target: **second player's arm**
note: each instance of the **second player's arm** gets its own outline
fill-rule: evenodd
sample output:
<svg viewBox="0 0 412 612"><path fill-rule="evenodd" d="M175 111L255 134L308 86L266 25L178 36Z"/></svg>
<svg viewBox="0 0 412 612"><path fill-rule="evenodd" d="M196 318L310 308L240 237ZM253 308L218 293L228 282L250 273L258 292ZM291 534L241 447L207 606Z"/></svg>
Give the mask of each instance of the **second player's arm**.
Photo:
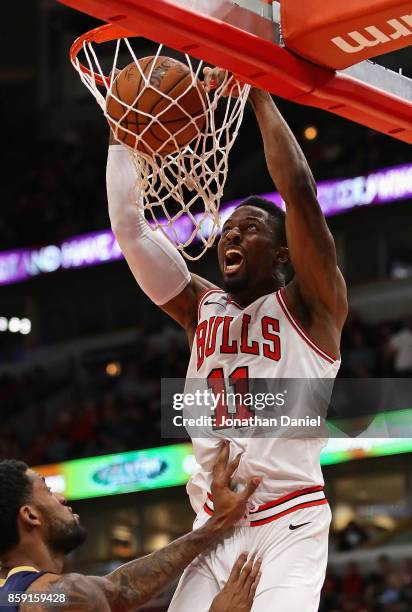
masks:
<svg viewBox="0 0 412 612"><path fill-rule="evenodd" d="M228 465L229 444L225 443L222 447L214 469L212 491L215 507L215 513L204 526L182 537L160 550L126 564L104 577L83 576L79 574L69 574L58 576L46 574L35 581L29 590L33 593L45 593L66 598L66 604L60 603L58 608L63 612L134 612L136 608L147 602L173 582L195 557L209 549L230 532L232 527L245 513L247 500L259 484L259 479L254 478L249 481L243 492L236 493L230 489L231 477L239 465L240 455ZM54 607L46 605L31 605L21 606L21 612L44 612Z"/></svg>
<svg viewBox="0 0 412 612"><path fill-rule="evenodd" d="M253 88L250 98L262 135L267 165L270 175L286 205L286 225L287 239L290 256L296 275L296 280L292 282L292 289L298 292L306 306L315 314L329 319L340 329L346 317L347 312L346 289L345 283L337 264L337 258L335 244L318 201L315 181L305 157L293 134L268 93Z"/></svg>
<svg viewBox="0 0 412 612"><path fill-rule="evenodd" d="M74 573L57 576L47 575L38 579L32 592L39 592L58 597L64 597L67 603L59 603L59 609L63 612L133 612L139 607L146 603L175 580L190 562L198 555L207 550L229 530L224 520L211 518L204 526L177 540L161 550L125 564L110 574L104 577L85 576ZM44 612L49 609L47 605L21 607L22 612Z"/></svg>
<svg viewBox="0 0 412 612"><path fill-rule="evenodd" d="M211 518L204 526L173 542L165 548L126 564L104 577L85 576L73 573L56 576L48 574L39 578L30 590L33 596L38 593L58 598L61 612L133 612L148 601L174 581L191 561L199 554L205 551L227 532L228 527L223 518L217 519ZM31 604L21 606L21 612L45 612L54 608L46 603L38 606Z"/></svg>

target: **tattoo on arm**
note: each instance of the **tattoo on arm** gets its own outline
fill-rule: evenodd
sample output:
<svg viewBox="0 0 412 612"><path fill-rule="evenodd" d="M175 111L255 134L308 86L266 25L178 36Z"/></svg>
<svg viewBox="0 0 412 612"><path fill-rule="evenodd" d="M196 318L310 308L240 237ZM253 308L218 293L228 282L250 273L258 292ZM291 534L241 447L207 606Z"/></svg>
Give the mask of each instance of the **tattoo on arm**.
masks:
<svg viewBox="0 0 412 612"><path fill-rule="evenodd" d="M107 602L101 583L105 579L84 576L72 573L64 575L52 577L46 582L40 578L38 585L33 584L34 588L28 590L33 596L37 593L50 595L54 595L60 599L58 603L52 601L39 604L28 603L20 605L20 612L48 612L55 611L57 607L60 612L110 612L110 608ZM60 597L64 598L63 602Z"/></svg>
<svg viewBox="0 0 412 612"><path fill-rule="evenodd" d="M58 607L64 612L131 612L149 600L175 580L179 575L199 554L207 552L232 530L233 526L244 514L247 500L259 485L260 479L252 478L242 493L238 494L230 490L230 480L239 463L240 455L233 461L229 463L229 444L223 443L213 473L212 491L215 503L215 514L203 526L176 540L164 548L142 558L127 563L105 577L82 576L78 574L69 574L61 576L46 574L32 584L36 585L28 590L34 593L48 592L67 595L68 602ZM21 606L21 612L44 612L50 609L50 605L33 608L30 603L30 610Z"/></svg>
<svg viewBox="0 0 412 612"><path fill-rule="evenodd" d="M52 577L46 582L40 579L37 587L30 592L65 595L66 603L59 603L58 607L60 612L131 612L148 601L174 581L191 561L199 554L209 549L224 531L212 519L203 527L173 542L165 548L125 564L107 576L101 578L74 574ZM38 605L30 603L20 606L20 612L49 612L56 609L56 603L43 603Z"/></svg>
<svg viewBox="0 0 412 612"><path fill-rule="evenodd" d="M199 554L209 549L216 540L219 533L205 526L173 542L163 549L124 565L107 576L106 583L110 582L111 586L106 592L106 597L113 610L131 611L148 601L177 578L186 566Z"/></svg>
<svg viewBox="0 0 412 612"><path fill-rule="evenodd" d="M133 612L160 592L178 577L183 570L197 555L210 549L228 530L223 524L221 519L213 517L204 526L173 542L165 548L139 559L129 562L105 577L83 576L79 574L68 574L61 576L48 575L40 578L33 584L33 588L29 589L31 593L45 593L65 596L65 603L59 601L58 608L63 612ZM35 604L31 603L20 606L20 612L48 612L56 609L56 603Z"/></svg>

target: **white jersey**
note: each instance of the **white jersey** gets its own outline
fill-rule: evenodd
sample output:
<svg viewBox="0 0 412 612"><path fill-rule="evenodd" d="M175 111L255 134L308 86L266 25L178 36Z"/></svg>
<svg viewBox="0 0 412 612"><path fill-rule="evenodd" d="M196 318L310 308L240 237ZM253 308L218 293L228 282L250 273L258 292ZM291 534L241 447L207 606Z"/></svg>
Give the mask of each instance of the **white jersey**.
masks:
<svg viewBox="0 0 412 612"><path fill-rule="evenodd" d="M341 363L329 355L316 344L289 311L283 290L261 297L245 308L239 307L223 290L213 289L204 294L199 304L198 323L187 374L188 379L207 379L213 370L215 374L220 372L225 379L247 370L248 378L274 379L289 378L335 378ZM258 507L295 491L324 485L320 464L320 453L326 442L325 438L307 439L274 438L241 438L231 439L231 459L240 452L244 452L233 480L234 485L240 487L252 476L260 476L263 480L252 498L249 507ZM193 438L194 454L199 467L188 484L187 489L194 511L198 512L205 502L210 489L212 477L212 470L223 434L220 430L215 437Z"/></svg>

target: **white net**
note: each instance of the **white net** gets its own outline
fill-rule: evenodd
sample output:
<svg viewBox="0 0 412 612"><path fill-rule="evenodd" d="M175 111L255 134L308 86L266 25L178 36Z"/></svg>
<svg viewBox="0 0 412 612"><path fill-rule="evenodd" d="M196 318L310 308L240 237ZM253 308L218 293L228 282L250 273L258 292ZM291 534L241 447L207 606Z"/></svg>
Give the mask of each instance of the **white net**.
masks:
<svg viewBox="0 0 412 612"><path fill-rule="evenodd" d="M110 77L106 77L99 62L93 42L84 40L80 56L72 57L72 62L83 82L96 99L109 122L115 137L129 149L137 171L136 200L144 209L153 229L161 229L187 259L198 260L213 243L220 229L219 209L228 172L228 156L237 136L250 88L227 74L221 84L207 92L203 86L203 63L192 59L189 55L182 56L187 76L178 95L170 96L157 86L156 69L165 56L161 44L153 60L148 61L137 58L129 39L124 38L116 40L114 55L109 71ZM119 77L118 71L126 67L133 67L134 76L139 84L134 99L126 102L124 95L120 98L116 82ZM161 110L155 114L147 106L145 97L149 91L162 97ZM188 96L193 99L193 90L198 91L198 107L195 114L188 108ZM114 118L113 105L122 110ZM187 250L196 241L199 248ZM158 141L152 133L158 134L161 129L161 137ZM166 120L171 117L179 117L179 121Z"/></svg>

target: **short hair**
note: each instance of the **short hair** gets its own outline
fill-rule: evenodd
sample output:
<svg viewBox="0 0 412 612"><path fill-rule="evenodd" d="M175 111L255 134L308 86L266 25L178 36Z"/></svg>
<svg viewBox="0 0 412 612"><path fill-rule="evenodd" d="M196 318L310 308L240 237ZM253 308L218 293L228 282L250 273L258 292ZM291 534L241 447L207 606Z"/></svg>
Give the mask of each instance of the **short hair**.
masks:
<svg viewBox="0 0 412 612"><path fill-rule="evenodd" d="M0 556L19 543L19 536L17 522L18 514L21 506L30 501L32 494L32 484L27 474L28 467L24 462L13 459L0 460Z"/></svg>
<svg viewBox="0 0 412 612"><path fill-rule="evenodd" d="M235 208L237 209L246 206L252 206L268 213L276 226L276 236L281 246L287 246L285 215L284 211L269 200L256 196L250 196Z"/></svg>

